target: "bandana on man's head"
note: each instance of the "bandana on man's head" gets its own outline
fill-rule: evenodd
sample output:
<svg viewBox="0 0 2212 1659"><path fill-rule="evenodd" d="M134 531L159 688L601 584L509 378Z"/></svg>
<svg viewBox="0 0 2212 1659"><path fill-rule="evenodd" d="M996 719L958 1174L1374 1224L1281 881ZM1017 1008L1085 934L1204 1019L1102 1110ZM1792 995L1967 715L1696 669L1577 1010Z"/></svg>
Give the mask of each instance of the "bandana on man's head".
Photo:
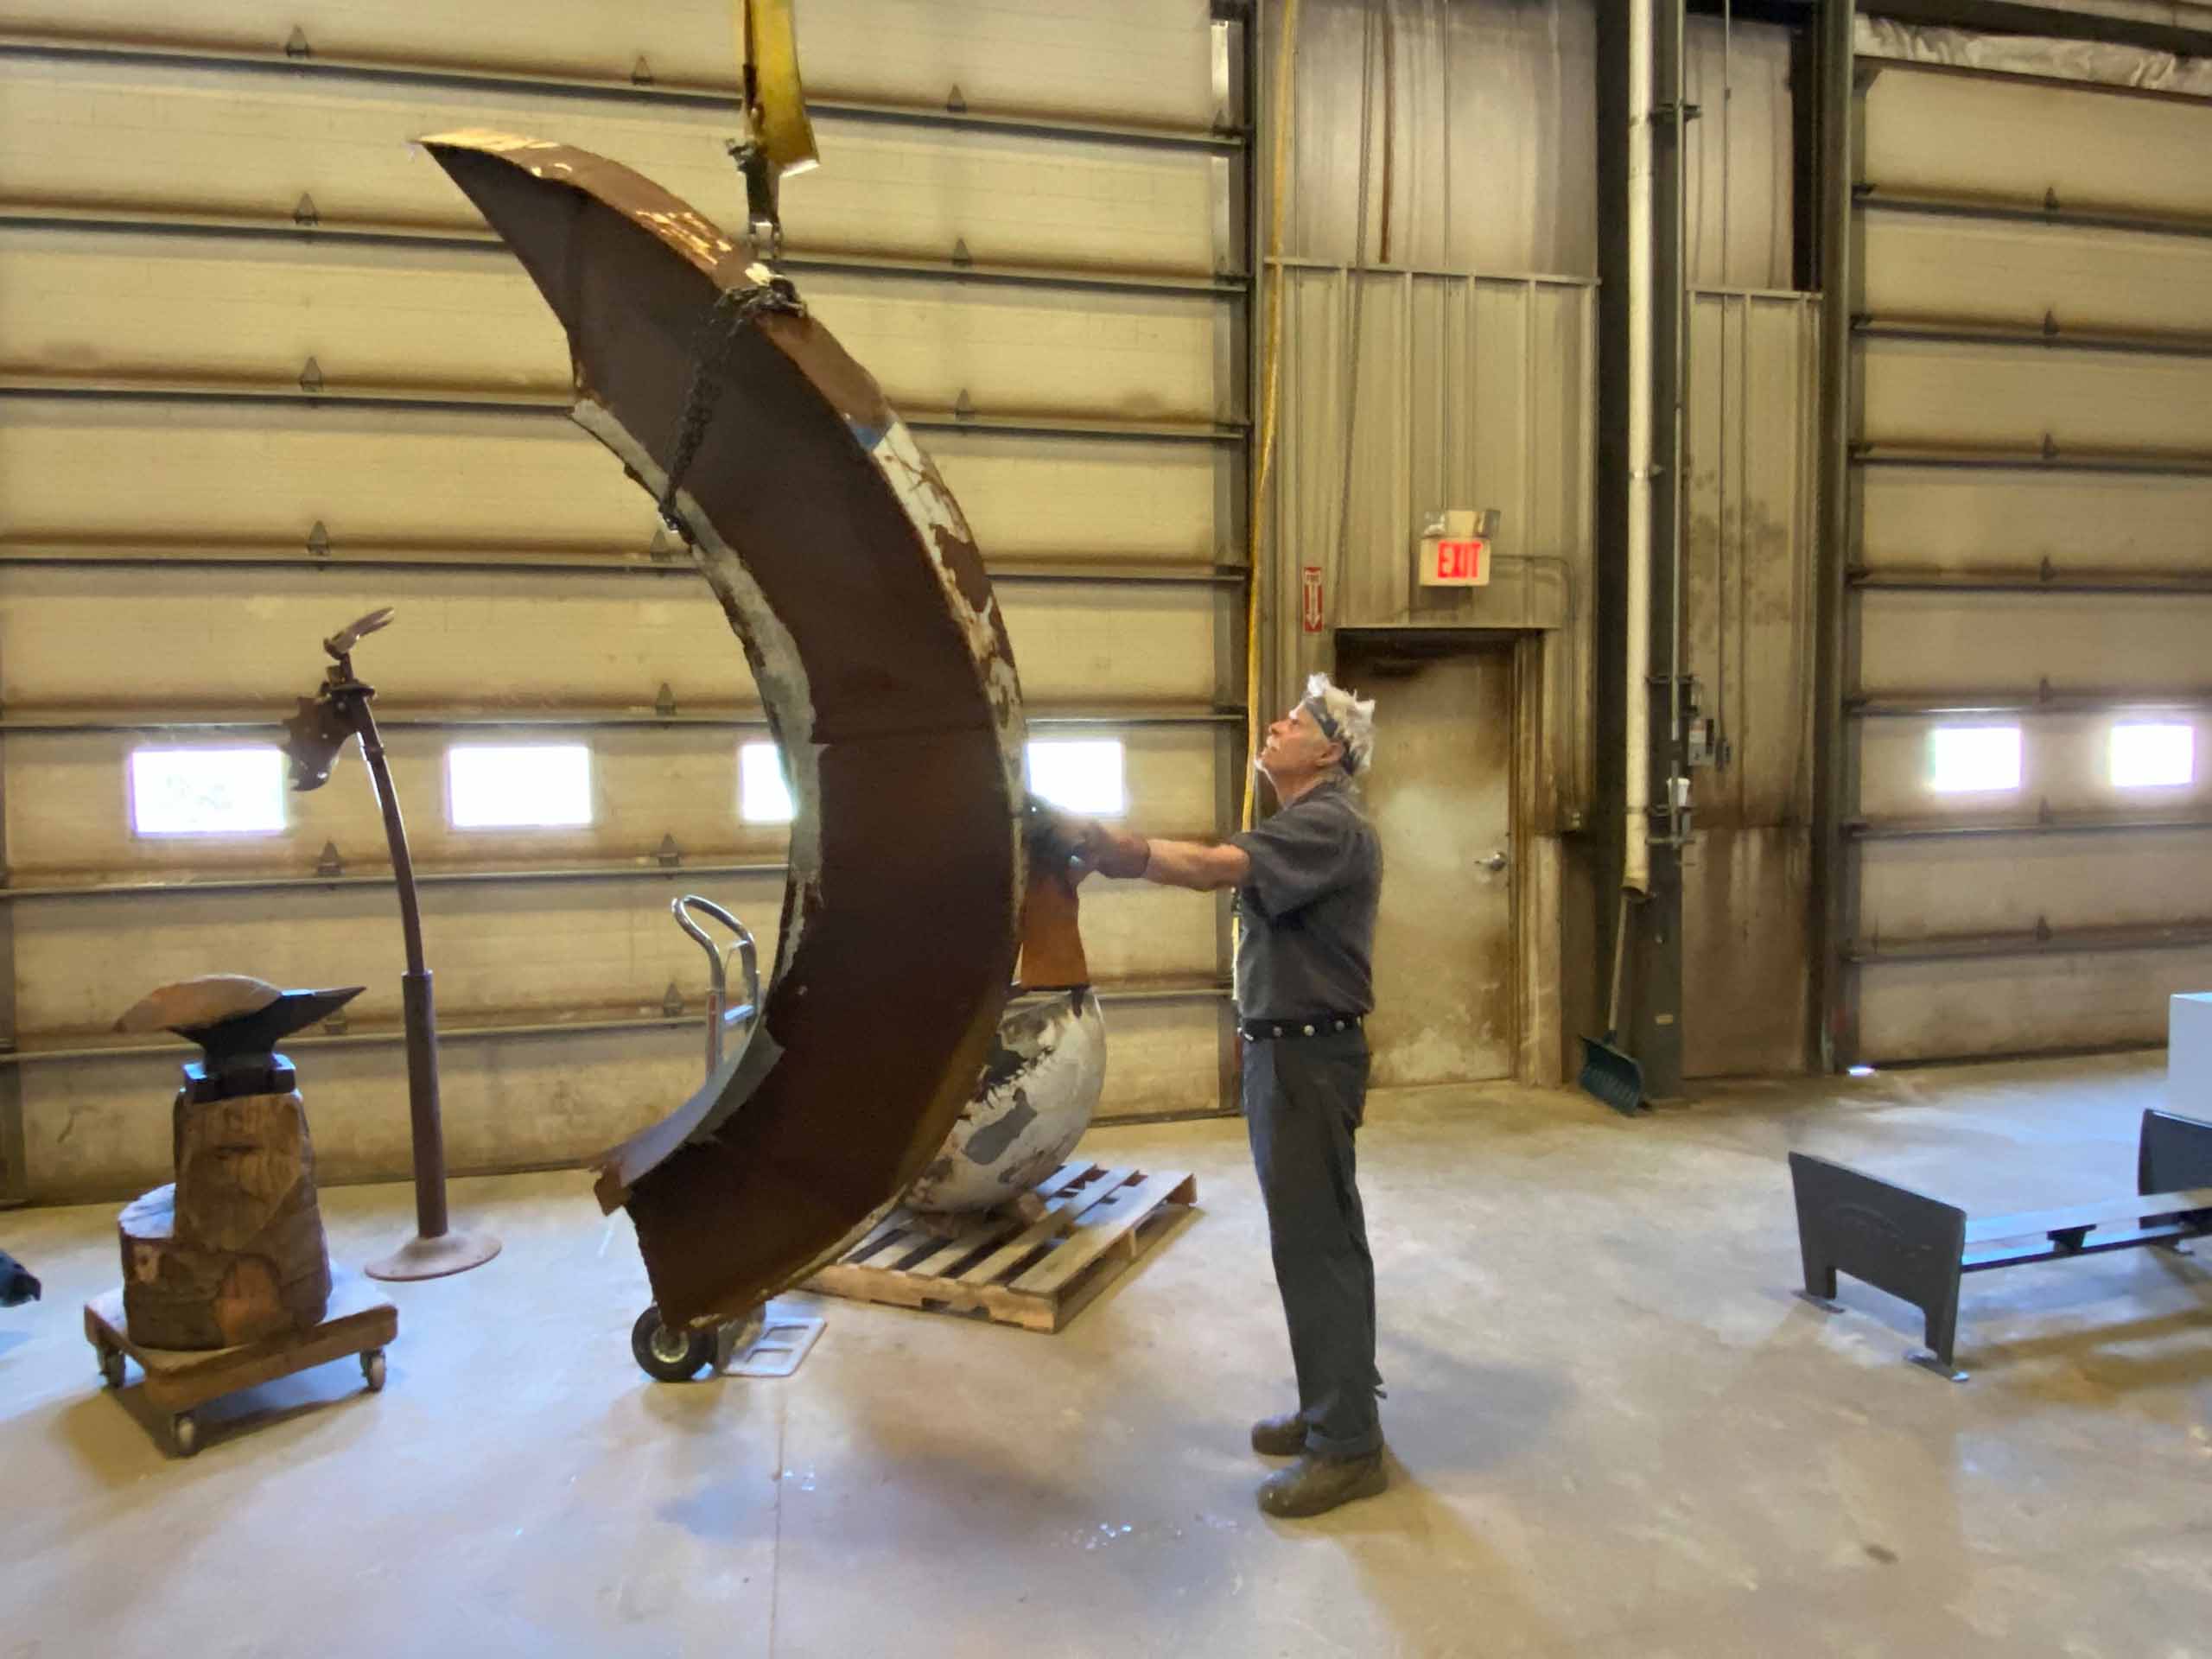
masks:
<svg viewBox="0 0 2212 1659"><path fill-rule="evenodd" d="M1301 699L1300 706L1312 715L1317 726L1331 741L1338 743L1341 747L1340 764L1348 775L1357 773L1357 763L1349 744L1344 741L1340 725L1330 714L1322 700L1315 696Z"/></svg>

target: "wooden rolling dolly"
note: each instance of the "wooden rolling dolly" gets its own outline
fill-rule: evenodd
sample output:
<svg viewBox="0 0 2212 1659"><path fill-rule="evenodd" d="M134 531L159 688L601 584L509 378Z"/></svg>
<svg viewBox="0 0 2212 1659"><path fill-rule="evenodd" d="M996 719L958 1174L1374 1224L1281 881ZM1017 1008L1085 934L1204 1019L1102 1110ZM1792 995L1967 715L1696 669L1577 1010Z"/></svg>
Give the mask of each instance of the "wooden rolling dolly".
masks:
<svg viewBox="0 0 2212 1659"><path fill-rule="evenodd" d="M203 1050L203 1060L186 1065L171 1114L175 1180L135 1198L117 1217L122 1285L85 1306L86 1332L108 1387L123 1387L127 1357L141 1363L147 1402L167 1414L175 1451L189 1458L199 1445L195 1409L208 1401L349 1356L358 1356L370 1392L382 1389L385 1347L397 1337L397 1309L357 1281L332 1274L317 1196L313 1147L296 1069L273 1046L283 1037L343 1007L362 988L286 991L248 976L207 975L160 988L135 1005L117 1024L125 1031L167 1029L188 1037Z"/></svg>
<svg viewBox="0 0 2212 1659"><path fill-rule="evenodd" d="M351 1356L358 1355L367 1392L380 1391L385 1378L385 1349L397 1335L397 1309L358 1280L342 1276L335 1284L323 1319L309 1328L220 1349L182 1351L149 1347L134 1341L129 1329L120 1287L85 1306L85 1328L106 1387L120 1390L126 1379L126 1357L142 1366L146 1401L168 1416L172 1443L178 1455L190 1458L199 1447L195 1408L214 1399Z"/></svg>

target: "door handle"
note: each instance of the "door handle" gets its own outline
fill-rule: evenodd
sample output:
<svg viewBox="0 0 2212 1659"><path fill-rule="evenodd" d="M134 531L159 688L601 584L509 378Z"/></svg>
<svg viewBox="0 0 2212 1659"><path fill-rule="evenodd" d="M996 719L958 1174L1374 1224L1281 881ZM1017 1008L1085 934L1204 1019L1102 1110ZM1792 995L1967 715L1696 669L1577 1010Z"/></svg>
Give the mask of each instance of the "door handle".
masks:
<svg viewBox="0 0 2212 1659"><path fill-rule="evenodd" d="M1495 850L1488 858L1478 861L1480 868L1491 873L1498 873L1505 869L1511 861L1504 849Z"/></svg>

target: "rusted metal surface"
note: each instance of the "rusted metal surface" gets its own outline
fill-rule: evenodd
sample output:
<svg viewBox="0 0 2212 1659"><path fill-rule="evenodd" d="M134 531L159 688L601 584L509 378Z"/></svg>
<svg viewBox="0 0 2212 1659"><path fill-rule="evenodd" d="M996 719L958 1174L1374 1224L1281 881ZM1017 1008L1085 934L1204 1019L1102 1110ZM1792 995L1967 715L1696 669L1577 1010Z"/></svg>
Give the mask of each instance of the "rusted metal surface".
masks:
<svg viewBox="0 0 2212 1659"><path fill-rule="evenodd" d="M672 1325L735 1316L805 1274L912 1180L942 1145L982 1071L1013 978L1025 863L1020 830L1023 721L1015 668L995 601L965 522L932 465L867 373L811 318L765 308L748 315L707 363L711 410L671 505L744 648L785 758L797 808L782 924L761 1036L675 1112L607 1155L598 1189L603 1205L630 1209L658 1306ZM760 285L744 250L699 213L630 170L586 152L505 135L461 132L424 143L514 251L568 330L576 383L575 416L657 499L664 493L707 320L721 296Z"/></svg>

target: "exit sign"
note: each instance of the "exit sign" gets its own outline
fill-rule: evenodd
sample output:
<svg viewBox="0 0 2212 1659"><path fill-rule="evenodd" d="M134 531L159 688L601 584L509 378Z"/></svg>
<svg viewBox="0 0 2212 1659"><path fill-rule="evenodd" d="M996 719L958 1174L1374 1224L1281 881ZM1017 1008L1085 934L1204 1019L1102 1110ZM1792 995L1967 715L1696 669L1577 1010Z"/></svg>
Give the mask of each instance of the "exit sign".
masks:
<svg viewBox="0 0 2212 1659"><path fill-rule="evenodd" d="M1490 544L1479 537L1462 539L1440 539L1426 542L1421 580L1425 585L1486 585L1490 580Z"/></svg>
<svg viewBox="0 0 2212 1659"><path fill-rule="evenodd" d="M1422 588L1488 586L1491 579L1492 540L1498 516L1496 511L1458 509L1435 514L1423 530L1416 548L1416 580Z"/></svg>

